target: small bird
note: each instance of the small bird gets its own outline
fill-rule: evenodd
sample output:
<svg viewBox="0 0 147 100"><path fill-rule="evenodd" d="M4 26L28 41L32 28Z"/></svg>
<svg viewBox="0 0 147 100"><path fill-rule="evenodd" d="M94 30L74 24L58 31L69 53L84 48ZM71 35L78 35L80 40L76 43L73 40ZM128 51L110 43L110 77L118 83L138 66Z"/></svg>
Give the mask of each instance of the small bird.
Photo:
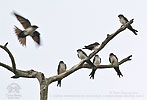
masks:
<svg viewBox="0 0 147 100"><path fill-rule="evenodd" d="M78 53L77 56L82 60L86 58L87 58L87 54L83 51L81 50L83 49L78 49L77 52ZM94 66L94 64L89 60L87 61L86 61L89 65Z"/></svg>
<svg viewBox="0 0 147 100"><path fill-rule="evenodd" d="M58 75L66 71L66 64L62 61L60 61L58 67L57 71ZM61 80L59 80L57 84L57 86L61 87Z"/></svg>
<svg viewBox="0 0 147 100"><path fill-rule="evenodd" d="M110 53L109 58L110 63L115 66L118 66L119 65L118 60L118 58L116 57L117 56L112 53ZM116 71L118 76L120 77L120 76L124 77L123 76L119 68L120 67L114 67L115 71Z"/></svg>
<svg viewBox="0 0 147 100"><path fill-rule="evenodd" d="M40 45L40 33L35 30L39 27L35 25L31 25L30 21L29 20L14 12L13 13L14 15L17 19L22 25L24 28L24 30L23 31L17 27L15 26L14 30L15 28L15 32L17 36L20 43L21 44L23 45L21 46L26 46L26 38L27 36L31 36L34 41L39 45Z"/></svg>
<svg viewBox="0 0 147 100"><path fill-rule="evenodd" d="M94 50L100 45L98 42L97 42L93 43L89 45L83 47L85 48L81 48L83 49Z"/></svg>
<svg viewBox="0 0 147 100"><path fill-rule="evenodd" d="M93 60L93 63L96 67L100 65L101 61L101 58L97 55L96 54ZM94 68L93 67L92 71L89 76L90 76L90 80L91 78L94 79L94 77L96 69Z"/></svg>
<svg viewBox="0 0 147 100"><path fill-rule="evenodd" d="M128 20L125 16L124 18L124 15L120 14L121 15L118 15L120 23L124 25L128 22ZM129 24L128 29L134 33L136 35L138 34L135 32L139 32L137 30L133 29L134 28L130 25Z"/></svg>

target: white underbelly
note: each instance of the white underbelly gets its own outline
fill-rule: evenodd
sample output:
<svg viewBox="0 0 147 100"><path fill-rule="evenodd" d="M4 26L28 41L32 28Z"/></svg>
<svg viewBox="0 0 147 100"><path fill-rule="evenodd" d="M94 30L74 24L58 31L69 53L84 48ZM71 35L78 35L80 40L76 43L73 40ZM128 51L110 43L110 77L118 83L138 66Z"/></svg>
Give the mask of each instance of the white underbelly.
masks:
<svg viewBox="0 0 147 100"><path fill-rule="evenodd" d="M121 22L124 26L127 22L122 18L120 20L120 24Z"/></svg>
<svg viewBox="0 0 147 100"><path fill-rule="evenodd" d="M31 27L30 27L24 30L24 32L25 35L30 35L35 32L35 31L36 30Z"/></svg>
<svg viewBox="0 0 147 100"><path fill-rule="evenodd" d="M95 61L94 64L95 66L99 66L100 64L100 62L99 61Z"/></svg>
<svg viewBox="0 0 147 100"><path fill-rule="evenodd" d="M87 56L80 52L78 55L81 60L86 58Z"/></svg>
<svg viewBox="0 0 147 100"><path fill-rule="evenodd" d="M60 74L66 71L66 68L65 67L61 67L59 71L59 75Z"/></svg>
<svg viewBox="0 0 147 100"><path fill-rule="evenodd" d="M110 57L111 63L112 61L114 66L118 66L118 61L115 57L111 57L111 59Z"/></svg>

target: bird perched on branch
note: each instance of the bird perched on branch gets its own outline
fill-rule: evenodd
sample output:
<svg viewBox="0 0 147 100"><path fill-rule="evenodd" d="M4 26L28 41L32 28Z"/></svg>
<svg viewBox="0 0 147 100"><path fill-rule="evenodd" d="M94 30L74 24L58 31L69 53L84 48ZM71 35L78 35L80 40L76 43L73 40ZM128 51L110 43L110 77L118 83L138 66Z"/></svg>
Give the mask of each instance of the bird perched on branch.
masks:
<svg viewBox="0 0 147 100"><path fill-rule="evenodd" d="M40 45L40 33L35 30L39 27L35 25L31 25L30 21L29 20L14 12L13 13L14 15L17 19L22 25L24 29L25 30L22 30L15 26L15 32L17 36L20 43L21 44L24 46L26 45L26 38L27 36L31 36L34 41L39 45Z"/></svg>
<svg viewBox="0 0 147 100"><path fill-rule="evenodd" d="M98 42L96 42L89 45L83 47L85 48L82 49L94 50L100 45Z"/></svg>
<svg viewBox="0 0 147 100"><path fill-rule="evenodd" d="M87 58L87 54L83 51L81 50L83 49L78 49L77 52L78 53L77 56L82 60L86 58ZM94 64L89 60L85 62L89 63L88 64L94 67Z"/></svg>
<svg viewBox="0 0 147 100"><path fill-rule="evenodd" d="M129 20L125 17L123 17L125 16L121 14L119 15L118 15L120 23L123 25L125 25L128 21ZM136 35L138 34L135 32L139 32L138 31L134 29L130 24L127 28L131 31Z"/></svg>
<svg viewBox="0 0 147 100"><path fill-rule="evenodd" d="M119 58L115 57L117 56L112 53L110 53L109 58L110 63L114 66L117 66L113 68L116 70L114 71L116 71L118 76L120 77L120 76L124 77L123 76L118 66L119 66L118 59Z"/></svg>
<svg viewBox="0 0 147 100"><path fill-rule="evenodd" d="M60 61L58 67L57 71L58 75L66 71L66 64L62 61ZM61 87L61 80L59 80L57 84L57 86Z"/></svg>
<svg viewBox="0 0 147 100"><path fill-rule="evenodd" d="M101 61L101 58L97 55L96 54L93 60L93 63L96 67L100 65ZM90 76L90 80L91 78L94 79L94 75L95 75L96 68L93 68L92 71L89 76Z"/></svg>

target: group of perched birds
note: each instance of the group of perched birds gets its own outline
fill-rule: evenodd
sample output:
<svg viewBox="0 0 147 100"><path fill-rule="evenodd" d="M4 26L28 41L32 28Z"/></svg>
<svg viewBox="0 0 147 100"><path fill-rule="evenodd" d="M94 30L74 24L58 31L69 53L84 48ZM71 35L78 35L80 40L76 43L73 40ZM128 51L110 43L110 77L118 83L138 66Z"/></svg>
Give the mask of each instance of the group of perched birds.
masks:
<svg viewBox="0 0 147 100"><path fill-rule="evenodd" d="M86 63L87 63L92 67L92 71L89 76L90 76L90 78L94 79L95 71L96 71L96 67L98 67L99 66L101 62L101 57L100 59L99 55L95 55L92 63L90 60L86 61ZM116 70L114 71L116 71L118 76L120 77L123 76L118 66L119 64L117 56L112 53L110 53L109 58L110 63L114 66L117 66L113 68ZM66 64L62 61L60 61L58 67L58 71L57 69L58 74L60 74L66 71ZM78 48L77 53L78 58L82 60L87 58L87 54L81 49L79 49ZM95 50L101 45L97 42L94 43L84 47L83 49L94 50ZM57 86L61 86L61 80L59 80Z"/></svg>
<svg viewBox="0 0 147 100"><path fill-rule="evenodd" d="M25 30L22 30L15 26L15 32L17 36L20 43L21 44L24 46L26 45L26 38L27 36L31 36L34 41L39 45L40 45L40 33L37 31L35 30L39 27L35 25L31 25L31 24L29 20L14 12L13 14L14 14L17 19L22 25L24 29ZM82 49L94 50L100 46L101 45L97 42L94 43L89 45L88 45L81 49L78 49L77 52L78 58L82 60L87 58L87 55ZM94 79L94 75L96 70L96 67L100 65L101 61L101 57L100 59L99 55L95 55L92 63L90 60L86 61L86 63L87 63L91 66L93 66L92 71L89 76L90 76L90 78ZM119 64L117 56L112 53L110 53L109 58L110 63L114 66L118 66ZM66 64L62 61L60 61L58 66L57 73L60 74L66 71ZM121 14L119 15L118 15L120 23L123 25L125 25L128 21L128 19ZM114 67L115 71L116 71L118 76L120 77L123 76L119 68L120 67ZM138 31L134 29L130 24L127 28L131 31L132 31L136 36ZM61 88L61 80L59 80L57 84L57 86L60 86Z"/></svg>

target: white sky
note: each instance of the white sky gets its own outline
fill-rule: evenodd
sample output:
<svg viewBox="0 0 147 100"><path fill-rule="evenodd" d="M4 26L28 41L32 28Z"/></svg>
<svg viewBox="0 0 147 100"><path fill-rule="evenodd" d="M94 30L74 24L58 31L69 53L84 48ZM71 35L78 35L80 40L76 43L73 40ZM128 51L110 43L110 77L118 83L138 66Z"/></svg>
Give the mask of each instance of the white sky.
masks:
<svg viewBox="0 0 147 100"><path fill-rule="evenodd" d="M137 37L131 32L128 29L124 31L111 41L109 43L103 50L99 52L99 55L102 59L102 64L109 64L108 56L112 52L117 55L119 60L132 54L132 61L127 62L120 66L120 69L124 76L125 77L119 78L116 74L116 72L112 69L97 70L94 80L90 80L88 75L92 71L87 69L83 69L78 71L66 78L62 80L62 87L60 88L56 87L57 83L52 83L49 87L49 91L48 95L50 100L79 100L83 99L88 100L119 100L117 99L126 100L146 100L147 91L146 86L147 82L145 76L147 76L146 72L147 68L145 67L147 55L146 53L147 49L145 46L147 45L147 15L146 11L147 7L147 3L146 0L86 0L4 0L0 0L0 8L1 15L0 24L1 29L0 44L4 44L9 41L8 47L14 55L18 69L22 69L27 70L33 69L44 73L46 77L48 77L56 74L57 67L60 60L63 60L67 65L68 69L80 61L77 57L76 50L83 47L83 46L97 41L100 43L106 38L106 34L115 32L121 25L118 18L118 14L124 14L129 20L133 18L135 19L132 26L139 31ZM39 93L39 85L37 79L32 79L20 78L15 80L10 78L14 74L3 68L0 68L0 81L0 100L10 100L7 95L8 93L7 87L12 83L17 83L21 88L20 92L21 98L16 100L40 100ZM30 37L27 38L27 47L22 47L19 43L13 29L15 25L22 29L23 29L21 25L12 14L13 10L31 21L31 23L39 26L38 30L41 35L42 45L38 48ZM0 61L9 64L11 64L9 59L7 55L4 51L0 50ZM88 55L91 51L85 50ZM128 94L131 97L127 97ZM63 97L56 97L61 96Z"/></svg>

